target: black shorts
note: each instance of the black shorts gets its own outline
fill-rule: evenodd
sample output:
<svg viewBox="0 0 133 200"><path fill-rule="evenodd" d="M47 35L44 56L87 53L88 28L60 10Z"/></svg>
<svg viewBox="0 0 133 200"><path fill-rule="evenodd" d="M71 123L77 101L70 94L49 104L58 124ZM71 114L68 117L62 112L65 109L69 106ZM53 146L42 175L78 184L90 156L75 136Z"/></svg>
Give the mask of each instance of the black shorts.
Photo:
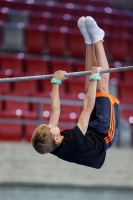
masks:
<svg viewBox="0 0 133 200"><path fill-rule="evenodd" d="M107 149L111 147L115 140L118 133L119 112L119 100L117 99L113 96L107 93L97 93L96 95L96 99L94 108L91 114L89 122L88 129L91 128L103 136L106 143Z"/></svg>

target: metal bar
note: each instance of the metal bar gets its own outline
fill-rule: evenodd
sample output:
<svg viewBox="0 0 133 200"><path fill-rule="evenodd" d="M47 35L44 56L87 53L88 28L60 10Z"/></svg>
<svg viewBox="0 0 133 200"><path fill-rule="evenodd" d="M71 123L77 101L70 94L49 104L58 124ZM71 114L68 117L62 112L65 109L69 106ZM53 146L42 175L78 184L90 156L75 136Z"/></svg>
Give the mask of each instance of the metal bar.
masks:
<svg viewBox="0 0 133 200"><path fill-rule="evenodd" d="M20 77L8 78L4 78L0 79L0 82L14 82L23 81L38 80L51 79L53 76L53 74L49 74L51 75L44 75L34 76ZM101 70L100 74L107 73L117 72L126 71L133 70L133 66L129 66L125 67L115 68L110 69L112 68L105 70ZM90 75L91 73L91 71L83 71L79 72L75 72L67 73L66 72L65 77L72 77L81 76Z"/></svg>

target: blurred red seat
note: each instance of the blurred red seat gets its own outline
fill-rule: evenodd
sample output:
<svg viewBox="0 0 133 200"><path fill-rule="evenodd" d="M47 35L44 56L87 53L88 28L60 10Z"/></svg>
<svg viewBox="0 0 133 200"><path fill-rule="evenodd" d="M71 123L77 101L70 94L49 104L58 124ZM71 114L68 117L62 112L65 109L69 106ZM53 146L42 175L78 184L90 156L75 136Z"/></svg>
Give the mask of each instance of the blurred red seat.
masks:
<svg viewBox="0 0 133 200"><path fill-rule="evenodd" d="M5 94L9 94L11 91L11 83L9 82L1 82L0 85L0 94L5 95ZM6 78L8 77L1 76L0 74L1 77L0 78Z"/></svg>
<svg viewBox="0 0 133 200"><path fill-rule="evenodd" d="M112 17L113 20L122 21L120 22L124 21L128 21L129 23L130 19L130 15L127 13L123 11L115 10L113 10Z"/></svg>
<svg viewBox="0 0 133 200"><path fill-rule="evenodd" d="M78 4L78 1L76 0L70 1L72 0L58 0L59 3L65 3L63 4L68 3L73 3L71 2L76 3L77 2Z"/></svg>
<svg viewBox="0 0 133 200"><path fill-rule="evenodd" d="M25 69L26 75L30 76L37 75L44 75L48 74L48 62L50 61L47 61L41 57L26 56L24 60L25 62Z"/></svg>
<svg viewBox="0 0 133 200"><path fill-rule="evenodd" d="M118 85L119 97L123 99L127 99L128 102L128 99L133 99L133 84L129 83L122 82L118 82Z"/></svg>
<svg viewBox="0 0 133 200"><path fill-rule="evenodd" d="M133 61L133 42L132 35L129 39L129 55L131 60ZM133 34L133 28L132 26L132 30L131 34Z"/></svg>
<svg viewBox="0 0 133 200"><path fill-rule="evenodd" d="M81 113L82 109L82 107L77 105L61 105L61 113L65 113L63 114L68 113L69 113L73 112L79 114Z"/></svg>
<svg viewBox="0 0 133 200"><path fill-rule="evenodd" d="M113 22L109 24L110 29L113 34L119 34L121 36L123 34L128 34L129 32L129 24L127 22L119 23L119 21L115 22L116 21L111 21Z"/></svg>
<svg viewBox="0 0 133 200"><path fill-rule="evenodd" d="M15 1L15 9L20 10L29 10L27 11L33 10L33 5L35 4L24 2L20 1L22 2L18 1Z"/></svg>
<svg viewBox="0 0 133 200"><path fill-rule="evenodd" d="M65 122L65 121L76 122L78 121L80 114L82 110L82 107L69 105L62 105L61 108L61 112L60 121Z"/></svg>
<svg viewBox="0 0 133 200"><path fill-rule="evenodd" d="M78 31L79 33L79 28L77 24L78 19L72 16L71 20L70 21L70 28ZM70 32L70 29L69 30Z"/></svg>
<svg viewBox="0 0 133 200"><path fill-rule="evenodd" d="M52 71L51 69L52 73L53 73L58 70L63 70L69 72L73 72L73 63L71 62L72 61L66 58L67 59L59 59L55 58L57 59L51 59L51 63L50 61L51 65Z"/></svg>
<svg viewBox="0 0 133 200"><path fill-rule="evenodd" d="M69 23L70 25L71 16L68 14L64 15L55 15L51 17L51 26L55 27L56 28L65 27L69 27L70 26Z"/></svg>
<svg viewBox="0 0 133 200"><path fill-rule="evenodd" d="M108 20L106 19L111 20L111 13L106 12L104 8L95 8L94 6L94 14L95 18L93 18L97 21L98 20Z"/></svg>
<svg viewBox="0 0 133 200"><path fill-rule="evenodd" d="M26 51L29 53L43 53L46 49L47 34L46 33L46 26L44 25L40 25L39 27L35 26L26 26L25 29L25 41Z"/></svg>
<svg viewBox="0 0 133 200"><path fill-rule="evenodd" d="M54 5L54 9L53 10L55 14L57 13L61 15L65 14L74 15L75 13L75 7L74 9L75 6L71 3L72 4L66 3L68 4L56 4Z"/></svg>
<svg viewBox="0 0 133 200"><path fill-rule="evenodd" d="M129 97L128 99L125 95L123 98L119 98L120 100L121 105L122 104L126 104L133 105L133 99Z"/></svg>
<svg viewBox="0 0 133 200"><path fill-rule="evenodd" d="M100 0L99 2L99 0L95 1L91 0L87 3L90 5L96 7L101 7L102 8L107 7L111 7L111 5L109 1L104 1ZM80 0L81 2L83 1L81 0Z"/></svg>
<svg viewBox="0 0 133 200"><path fill-rule="evenodd" d="M77 15L78 17L85 16L91 16L95 19L96 14L95 9L94 7L90 6L86 6L86 8L81 8L83 7L79 6L76 11L77 11Z"/></svg>
<svg viewBox="0 0 133 200"><path fill-rule="evenodd" d="M123 118L133 125L133 119L132 120L132 124L131 121L131 116L133 118L133 110L127 110L125 109L121 111L121 114ZM133 105L133 104L131 105L132 107Z"/></svg>
<svg viewBox="0 0 133 200"><path fill-rule="evenodd" d="M45 103L43 105L43 113L42 111L43 120L45 120L45 123L48 123L50 119L51 111L51 104Z"/></svg>
<svg viewBox="0 0 133 200"><path fill-rule="evenodd" d="M5 107L6 110L14 110L15 111L19 109L22 110L29 110L29 103L28 102L24 102L12 101L8 100L4 103L6 104Z"/></svg>
<svg viewBox="0 0 133 200"><path fill-rule="evenodd" d="M85 62L81 61L76 61L75 64L76 69L77 73L79 71L85 71Z"/></svg>
<svg viewBox="0 0 133 200"><path fill-rule="evenodd" d="M29 81L15 82L14 85L14 89L12 94L15 95L22 95L27 96L36 94L39 90L38 87L38 81L33 81L35 80L31 81L31 80Z"/></svg>
<svg viewBox="0 0 133 200"><path fill-rule="evenodd" d="M0 46L1 48L3 38L2 29L2 24L0 22Z"/></svg>
<svg viewBox="0 0 133 200"><path fill-rule="evenodd" d="M7 13L5 13L2 11L6 8L2 8L1 10L0 8L0 21L5 22L7 22L7 17L8 19Z"/></svg>
<svg viewBox="0 0 133 200"><path fill-rule="evenodd" d="M49 28L48 33L48 48L49 54L58 55L62 56L63 54L64 56L67 51L67 33L68 29L65 27L61 27L60 29L58 28Z"/></svg>
<svg viewBox="0 0 133 200"><path fill-rule="evenodd" d="M85 81L82 81L80 78L79 80L76 76L76 78L72 78L68 80L68 84L69 92L70 94L74 94L74 93L78 95L78 94L86 92L85 91Z"/></svg>
<svg viewBox="0 0 133 200"><path fill-rule="evenodd" d="M119 36L121 35L116 36L118 35L113 35L111 39L112 55L112 59L114 60L123 61L123 62L127 60L128 54L128 40L127 36L123 35Z"/></svg>
<svg viewBox="0 0 133 200"><path fill-rule="evenodd" d="M1 0L0 3L0 8L13 8L14 2L10 1Z"/></svg>
<svg viewBox="0 0 133 200"><path fill-rule="evenodd" d="M25 138L27 142L31 142L31 138L35 129L36 129L37 125L25 125Z"/></svg>
<svg viewBox="0 0 133 200"><path fill-rule="evenodd" d="M39 12L35 13L31 13L30 18L30 23L33 25L50 25L51 23L51 13L47 12L43 13L37 13Z"/></svg>
<svg viewBox="0 0 133 200"><path fill-rule="evenodd" d="M9 75L18 76L22 75L23 64L23 60L21 58L20 60L18 55L8 54L1 54L0 57L1 73L3 73L5 75Z"/></svg>
<svg viewBox="0 0 133 200"><path fill-rule="evenodd" d="M14 118L19 119L23 116L24 112L29 110L30 107L28 106L31 105L27 102L21 102L6 100L8 101L4 101L2 102L3 106L2 111L1 109L0 116L3 118Z"/></svg>
<svg viewBox="0 0 133 200"><path fill-rule="evenodd" d="M105 34L104 40L103 44L107 58L110 60L112 59L112 50L110 45L111 37L112 39L111 34L107 34L109 33Z"/></svg>
<svg viewBox="0 0 133 200"><path fill-rule="evenodd" d="M69 31L69 35L68 33L69 39L69 48L70 56L79 57L85 57L85 45L83 37L79 31Z"/></svg>
<svg viewBox="0 0 133 200"><path fill-rule="evenodd" d="M124 79L125 81L133 84L133 71L124 71Z"/></svg>
<svg viewBox="0 0 133 200"><path fill-rule="evenodd" d="M22 140L22 127L21 125L13 124L0 124L0 141L7 141L18 142Z"/></svg>
<svg viewBox="0 0 133 200"><path fill-rule="evenodd" d="M41 3L42 2L37 2L35 3L34 4L34 8L37 12L41 13L39 12L46 12L53 13L54 9L53 11L54 7L53 8L54 4L53 6L51 5L52 6L48 5L49 3L44 4L43 2Z"/></svg>

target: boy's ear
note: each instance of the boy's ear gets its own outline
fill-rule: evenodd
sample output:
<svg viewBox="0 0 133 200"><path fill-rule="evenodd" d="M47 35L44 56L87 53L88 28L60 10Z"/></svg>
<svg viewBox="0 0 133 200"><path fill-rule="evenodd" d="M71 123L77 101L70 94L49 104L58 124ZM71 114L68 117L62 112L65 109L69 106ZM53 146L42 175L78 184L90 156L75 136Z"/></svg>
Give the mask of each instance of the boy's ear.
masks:
<svg viewBox="0 0 133 200"><path fill-rule="evenodd" d="M54 137L55 143L58 143L59 139L59 137Z"/></svg>

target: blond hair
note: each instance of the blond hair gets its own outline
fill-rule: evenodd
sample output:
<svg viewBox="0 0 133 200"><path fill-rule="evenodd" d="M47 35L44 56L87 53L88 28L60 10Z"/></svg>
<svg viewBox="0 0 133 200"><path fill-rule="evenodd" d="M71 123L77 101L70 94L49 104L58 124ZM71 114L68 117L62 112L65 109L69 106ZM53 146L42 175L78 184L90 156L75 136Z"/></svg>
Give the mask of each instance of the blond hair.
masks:
<svg viewBox="0 0 133 200"><path fill-rule="evenodd" d="M43 154L51 152L57 148L57 144L56 146L54 138L48 126L49 125L42 124L38 126L37 126L33 133L32 140L32 144L34 148L38 153Z"/></svg>

